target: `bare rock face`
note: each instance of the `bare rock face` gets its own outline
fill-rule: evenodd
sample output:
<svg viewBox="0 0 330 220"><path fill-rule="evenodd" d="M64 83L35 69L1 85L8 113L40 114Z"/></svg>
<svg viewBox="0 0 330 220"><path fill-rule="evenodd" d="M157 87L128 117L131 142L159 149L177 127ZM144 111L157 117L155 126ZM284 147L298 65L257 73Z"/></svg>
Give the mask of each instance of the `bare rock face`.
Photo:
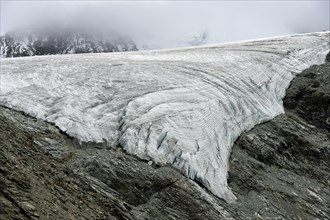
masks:
<svg viewBox="0 0 330 220"><path fill-rule="evenodd" d="M211 219L216 220L220 218L228 219L232 218L212 196L195 183L182 176L178 171L170 167L160 167L151 165L125 153L120 147L109 148L103 145L93 144L81 146L76 140L69 137L52 125L11 110L0 107L0 120L1 124L0 137L0 219L135 219Z"/></svg>
<svg viewBox="0 0 330 220"><path fill-rule="evenodd" d="M309 123L327 130L330 131L330 91L329 80L330 76L328 67L325 63L325 66L314 66L303 72L299 78L295 79L294 83L290 87L284 100L285 106L287 109L295 113L306 120ZM329 53L327 57L327 62L330 62L330 58Z"/></svg>
<svg viewBox="0 0 330 220"><path fill-rule="evenodd" d="M328 219L330 212L330 181L330 135L327 121L329 108L330 86L330 59L324 64L311 67L305 70L293 80L284 99L285 114L280 115L271 121L257 126L239 138L234 145L231 157L231 169L229 177L229 184L238 198L237 204L228 208L237 212L241 215L253 218L305 219Z"/></svg>

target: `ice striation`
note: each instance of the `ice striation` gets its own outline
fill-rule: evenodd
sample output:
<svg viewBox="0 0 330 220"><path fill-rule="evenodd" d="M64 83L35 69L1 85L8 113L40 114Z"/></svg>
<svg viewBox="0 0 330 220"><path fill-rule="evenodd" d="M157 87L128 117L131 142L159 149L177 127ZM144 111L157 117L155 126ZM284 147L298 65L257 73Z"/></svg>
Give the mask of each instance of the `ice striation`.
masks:
<svg viewBox="0 0 330 220"><path fill-rule="evenodd" d="M311 65L323 63L329 50L330 32L323 32L250 41L168 50L103 54L63 55L1 59L1 89L0 104L15 109L56 124L62 130L83 142L106 142L109 146L121 144L126 151L143 159L151 160L160 165L171 164L187 176L200 182L213 193L229 202L233 202L236 198L227 186L228 162L232 145L242 132L250 129L255 125L271 119L283 112L282 99L289 84L295 75Z"/></svg>

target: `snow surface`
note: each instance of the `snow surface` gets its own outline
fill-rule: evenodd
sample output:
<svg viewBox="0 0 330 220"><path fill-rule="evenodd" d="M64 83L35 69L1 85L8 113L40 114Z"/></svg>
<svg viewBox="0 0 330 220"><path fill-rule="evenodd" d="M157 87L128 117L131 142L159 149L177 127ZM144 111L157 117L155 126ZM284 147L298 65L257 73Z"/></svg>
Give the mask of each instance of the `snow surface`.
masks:
<svg viewBox="0 0 330 220"><path fill-rule="evenodd" d="M126 151L146 160L152 160L159 165L172 164L190 178L199 181L213 193L229 202L235 201L235 197L227 185L227 173L229 169L229 158L232 145L242 132L250 129L257 124L271 119L283 112L282 99L289 84L296 74L314 64L322 64L329 50L330 32L316 33L223 44L168 50L103 54L65 55L2 59L0 104L15 109L56 124L60 129L83 142L105 142L109 145L116 145L120 143Z"/></svg>

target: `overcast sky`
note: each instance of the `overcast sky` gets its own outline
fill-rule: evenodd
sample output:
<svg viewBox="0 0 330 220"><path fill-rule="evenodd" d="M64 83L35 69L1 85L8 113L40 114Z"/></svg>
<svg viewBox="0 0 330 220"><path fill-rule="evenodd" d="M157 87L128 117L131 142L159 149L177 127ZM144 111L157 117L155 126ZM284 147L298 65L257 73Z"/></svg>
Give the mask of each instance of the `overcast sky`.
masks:
<svg viewBox="0 0 330 220"><path fill-rule="evenodd" d="M180 39L193 36L206 31L209 36L208 43L222 42L291 34L326 30L330 30L329 17L330 5L329 0L317 1L246 1L174 1L170 2L138 1L113 2L107 1L7 1L1 1L1 35L17 27L30 24L47 23L50 19L61 23L88 24L105 29L112 27L119 29L125 33L141 37L148 36L155 39L160 38L175 38Z"/></svg>

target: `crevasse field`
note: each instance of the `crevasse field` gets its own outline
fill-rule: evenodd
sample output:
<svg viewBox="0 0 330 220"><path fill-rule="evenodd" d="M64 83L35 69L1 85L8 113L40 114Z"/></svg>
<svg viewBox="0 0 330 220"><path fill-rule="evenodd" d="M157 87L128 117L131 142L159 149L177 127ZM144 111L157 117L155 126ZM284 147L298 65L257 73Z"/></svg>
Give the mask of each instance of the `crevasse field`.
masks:
<svg viewBox="0 0 330 220"><path fill-rule="evenodd" d="M227 185L228 164L232 145L242 132L250 129L257 124L271 119L283 112L282 99L291 80L304 69L314 64L323 63L330 46L330 32L322 32L249 41L178 49L137 52L102 54L64 55L1 59L1 85L0 104L56 124L61 130L83 142L105 142L110 146L121 144L126 151L143 159L151 160L160 165L171 164L188 177L200 182L213 193L229 202L235 201L235 197Z"/></svg>

